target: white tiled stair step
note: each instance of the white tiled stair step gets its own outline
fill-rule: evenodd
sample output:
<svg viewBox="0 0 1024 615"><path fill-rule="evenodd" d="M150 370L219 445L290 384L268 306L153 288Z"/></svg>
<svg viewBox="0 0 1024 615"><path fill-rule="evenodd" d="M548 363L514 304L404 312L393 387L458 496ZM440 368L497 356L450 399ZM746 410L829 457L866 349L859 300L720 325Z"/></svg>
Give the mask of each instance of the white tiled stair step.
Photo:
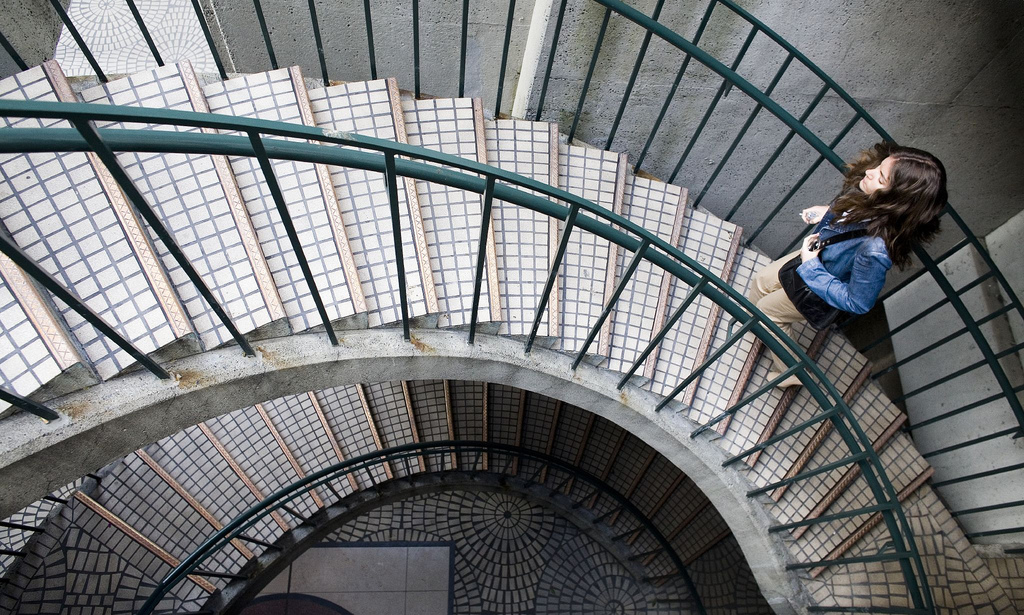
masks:
<svg viewBox="0 0 1024 615"><path fill-rule="evenodd" d="M697 422L703 424L716 417L728 408L739 382L747 381L751 374L743 372L751 370L750 353L757 350L750 335L744 335L713 363L697 382L688 417ZM749 248L739 250L729 283L741 294L746 295L753 280L754 273L771 262L769 258ZM721 347L729 337L730 331L734 333L740 327L727 313L718 318L714 337L710 347L712 351ZM728 432L726 423L720 427L721 431Z"/></svg>
<svg viewBox="0 0 1024 615"><path fill-rule="evenodd" d="M295 463L304 477L345 460L339 444L331 431L323 410L312 393L304 393L280 398L263 403L261 407L280 438L291 462ZM331 482L331 488L324 486L315 489L321 501L328 505L335 503L338 499L335 492L343 497L355 491L350 480L340 480Z"/></svg>
<svg viewBox="0 0 1024 615"><path fill-rule="evenodd" d="M561 351L578 353L602 311L614 288L618 247L590 232L577 227L573 229L562 264L559 281L560 300ZM626 155L572 145L559 145L559 187L617 214L621 214L627 177ZM613 323L606 321L597 339L586 351L591 354L608 357ZM580 211L579 216L595 218L592 214Z"/></svg>
<svg viewBox="0 0 1024 615"><path fill-rule="evenodd" d="M503 335L526 335L530 332L540 294L543 290L558 243L558 220L526 208L495 199L492 207L499 287L502 304ZM558 133L556 124L508 119L484 120L488 164L552 186L558 186ZM557 336L559 310L558 289L554 287L538 332L539 336Z"/></svg>
<svg viewBox="0 0 1024 615"><path fill-rule="evenodd" d="M205 425L225 448L244 473L266 497L299 480L301 476L288 458L288 453L277 439L260 412L254 407L235 411L207 421ZM316 512L322 502L317 502L318 495L310 490L293 499L287 506L304 518ZM293 528L302 521L286 512L281 513Z"/></svg>
<svg viewBox="0 0 1024 615"><path fill-rule="evenodd" d="M483 206L482 195L439 184L417 180L416 184L429 256L441 315L438 325L444 327L470 324ZM482 109L479 99L460 98L442 99L402 100L406 131L410 144L483 163L487 162ZM481 287L478 321L501 321L497 266L494 244L494 224L489 224L483 281Z"/></svg>
<svg viewBox="0 0 1024 615"><path fill-rule="evenodd" d="M450 396L445 381L439 380L418 380L408 382L409 393L414 413L418 437L424 442L452 440L453 426L451 421ZM451 459L442 459L437 456L428 456L425 461L429 471L439 471L455 467Z"/></svg>
<svg viewBox="0 0 1024 615"><path fill-rule="evenodd" d="M383 174L332 166L330 172L369 312L369 327L401 320L399 289L397 283L396 255L388 192ZM394 79L347 83L308 91L316 125L325 128L404 143L408 142L397 84ZM410 316L419 317L438 310L433 276L428 267L422 217L414 179L405 178L398 185L400 221Z"/></svg>
<svg viewBox="0 0 1024 615"><path fill-rule="evenodd" d="M835 498L835 491L842 488L843 478L848 475L850 468L844 467L806 479L790 486L781 494L773 493L772 497L779 502L772 508L775 516L784 522L806 519L813 514L828 501ZM872 386L862 391L850 406L876 450L881 450L905 421L905 416L887 400L877 387ZM799 463L788 470L785 477L795 474L799 465L804 464L800 471L806 471L840 461L850 455L849 448L838 433L827 424L817 429L803 455L811 454L809 459L799 459ZM821 444L810 450L820 440Z"/></svg>
<svg viewBox="0 0 1024 615"><path fill-rule="evenodd" d="M784 414L791 406L802 387L791 387L783 389L773 388L752 401L733 415L722 439L717 444L731 454L735 454L759 443L775 433ZM752 373L740 395L744 398L759 389L767 383L769 373L773 366L772 354L762 347L752 369ZM795 323L793 329L793 339L798 341L809 355L813 354L811 349L817 334L806 323ZM755 454L747 459L746 463L752 466L756 464L759 454Z"/></svg>
<svg viewBox="0 0 1024 615"><path fill-rule="evenodd" d="M524 402L520 427L520 445L527 449L543 451L564 459L574 459L578 448L582 442L586 427L586 419L580 410L568 404L561 404L545 396L531 394L527 393ZM571 430L575 439L563 440L572 444L568 447L555 451L552 444L559 439L559 434ZM520 473L528 476L540 470L540 464L527 460L519 469Z"/></svg>
<svg viewBox="0 0 1024 615"><path fill-rule="evenodd" d="M315 392L316 399L345 458L350 459L378 450L376 430L368 405L364 405L363 400L367 398L360 385L345 385ZM375 483L389 480L391 471L389 466L375 465L351 474L352 478L360 488L366 488Z"/></svg>
<svg viewBox="0 0 1024 615"><path fill-rule="evenodd" d="M185 558L201 545L216 529L194 508L137 455L130 455L108 472L101 472L100 485L93 496L94 500L160 548L180 560ZM219 549L204 567L213 570L239 570L248 558L234 548Z"/></svg>
<svg viewBox="0 0 1024 615"><path fill-rule="evenodd" d="M0 255L0 322L5 323L0 335L0 385L6 390L24 397L40 392L48 397L60 395L96 382L92 371L72 341L62 321L27 275L5 256ZM15 409L5 402L0 402L0 418L12 413Z"/></svg>
<svg viewBox="0 0 1024 615"><path fill-rule="evenodd" d="M698 364L701 347L712 316L716 312L714 304L704 297L698 297L687 309L667 334L662 343L651 356L655 358L647 362L644 375L652 380L648 387L654 392L667 396ZM688 209L685 215L679 247L682 251L716 276L726 279L731 271L730 265L738 248L738 227L715 217L701 210ZM691 288L679 279L674 277L669 296L667 313L670 317L683 303ZM676 399L682 399L682 394Z"/></svg>
<svg viewBox="0 0 1024 615"><path fill-rule="evenodd" d="M487 424L488 430L485 435L488 442L505 445L514 446L518 445L520 440L522 415L526 399L526 392L501 384L488 383L487 388ZM504 462L498 469L505 466Z"/></svg>
<svg viewBox="0 0 1024 615"><path fill-rule="evenodd" d="M332 322L366 312L366 306L329 170L325 165L286 161L272 161L272 166L314 277L315 284ZM310 288L302 273L258 160L246 157L230 157L230 163L292 328L301 331L322 325ZM206 85L203 89L211 112L312 126L316 124L300 71L294 67L245 76Z"/></svg>
<svg viewBox="0 0 1024 615"><path fill-rule="evenodd" d="M367 384L363 387L370 406L370 413L379 438L381 448L389 448L419 442L417 429L412 414L411 397L407 397L402 381ZM422 471L425 467L425 462L421 457L414 459L410 458L392 463L392 470L396 476L405 476Z"/></svg>
<svg viewBox="0 0 1024 615"><path fill-rule="evenodd" d="M0 200L0 219L15 242L33 260L144 353L151 353L176 341L195 342L195 336L167 278L132 209L110 175L94 155L81 153L8 154L0 158L0 173L8 194ZM109 379L136 361L60 301L55 301L73 336L101 378ZM0 82L0 97L48 101L77 101L58 65L51 61ZM65 122L25 118L12 122L4 120L4 125L24 127L67 126Z"/></svg>
<svg viewBox="0 0 1024 615"><path fill-rule="evenodd" d="M607 368L619 372L627 372L654 336L660 331L668 317L667 310L672 277L669 273L645 260L639 264L631 282L627 285L615 306L612 316L612 333ZM677 246L682 233L685 216L686 189L654 180L634 176L630 178L625 187L623 214L627 219L652 232L670 245ZM616 278L617 284L634 255L621 250L617 257ZM637 372L642 376L645 371L641 368Z"/></svg>
<svg viewBox="0 0 1024 615"><path fill-rule="evenodd" d="M145 199L241 333L248 333L286 315L226 156L123 152L116 157ZM80 94L85 102L184 111L209 112L202 90L190 64L186 62L141 73L85 90ZM164 245L146 224L146 229L203 344L209 349L230 341L232 337ZM207 132L197 128L131 124L131 127L184 132ZM129 127L122 122L108 122L98 127Z"/></svg>
<svg viewBox="0 0 1024 615"><path fill-rule="evenodd" d="M90 497L76 494L65 509L70 521L68 529L61 535L58 549L80 553L81 557L97 557L108 563L108 574L133 578L163 579L179 561L176 557L169 561L153 550L144 537L134 533L132 528L113 523L91 506ZM191 575L187 579L169 590L165 604L171 603L186 611L198 610L216 589L225 585L227 580ZM63 604L88 604L96 598L93 572L69 569ZM108 611L115 611L116 593L108 597ZM30 599L31 588L23 594Z"/></svg>
<svg viewBox="0 0 1024 615"><path fill-rule="evenodd" d="M161 440L145 448L144 452L221 524L226 524L243 513L250 507L261 500L238 476L213 442L204 433L199 427L195 426ZM282 527L274 518L266 517L247 530L247 535L272 544L289 526ZM265 548L255 543L243 542L244 546L258 556Z"/></svg>
<svg viewBox="0 0 1024 615"><path fill-rule="evenodd" d="M816 362L834 384L840 395L846 394L866 364L865 360L842 335L829 335L819 353ZM758 484L767 484L781 479L807 447L815 432L815 428L811 427L772 446L754 466L749 475ZM810 395L805 388L801 388L776 428L775 433L787 430L825 411ZM805 348L810 345L813 332L809 327L805 327L798 342Z"/></svg>
<svg viewBox="0 0 1024 615"><path fill-rule="evenodd" d="M915 489L932 471L927 463L914 448L911 439L904 434L898 434L879 454L895 492L904 498L906 489ZM826 522L813 526L796 540L792 553L802 561L809 561L842 555L833 551L853 536L870 515L866 514L859 517ZM864 476L860 476L835 502L830 510L853 510L876 504Z"/></svg>
<svg viewBox="0 0 1024 615"><path fill-rule="evenodd" d="M448 381L451 404L451 414L453 419L455 439L480 441L485 439L486 427L486 383L463 381ZM475 453L466 452L459 454L459 470L486 469L488 461L484 455Z"/></svg>

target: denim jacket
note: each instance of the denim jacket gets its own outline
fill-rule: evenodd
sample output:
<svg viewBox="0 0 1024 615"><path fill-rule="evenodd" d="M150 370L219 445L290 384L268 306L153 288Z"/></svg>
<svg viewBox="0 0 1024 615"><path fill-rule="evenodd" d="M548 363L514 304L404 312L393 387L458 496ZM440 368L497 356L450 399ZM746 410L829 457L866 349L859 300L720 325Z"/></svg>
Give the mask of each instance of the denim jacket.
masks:
<svg viewBox="0 0 1024 615"><path fill-rule="evenodd" d="M848 312L863 314L872 308L880 293L892 263L882 238L868 235L826 246L815 258L801 264L796 270L810 289L832 306ZM863 224L842 225L830 209L814 229L823 240L840 233L864 227Z"/></svg>

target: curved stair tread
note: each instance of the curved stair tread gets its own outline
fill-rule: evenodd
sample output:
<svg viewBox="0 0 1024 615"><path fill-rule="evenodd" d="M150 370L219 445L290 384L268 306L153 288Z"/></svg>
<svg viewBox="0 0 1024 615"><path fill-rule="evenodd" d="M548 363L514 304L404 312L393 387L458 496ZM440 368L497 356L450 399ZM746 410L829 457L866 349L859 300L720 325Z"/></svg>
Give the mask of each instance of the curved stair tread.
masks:
<svg viewBox="0 0 1024 615"><path fill-rule="evenodd" d="M395 260L395 247L386 181L382 175L357 169L330 167L331 176L369 312L369 327L401 321L399 290L391 273ZM365 135L404 143L408 141L398 87L393 78L350 83L309 90L309 94L316 125L322 128ZM425 242L412 230L423 228L415 179L404 178L397 184L403 248L410 316L415 317L438 311L433 278L426 266Z"/></svg>
<svg viewBox="0 0 1024 615"><path fill-rule="evenodd" d="M471 315L483 205L483 196L448 186L417 180L416 184L430 265L437 294L438 309L441 313L438 325L443 327L469 325ZM459 98L458 99L403 100L402 105L409 144L483 163L487 162L482 108L479 99ZM497 264L494 252L494 225L488 220L487 248L478 317L481 322L495 322L501 319L497 277Z"/></svg>
<svg viewBox="0 0 1024 615"><path fill-rule="evenodd" d="M11 190L0 202L0 220L15 243L47 273L81 298L84 303L146 355L180 340L187 344L195 340L192 329L152 248L124 195L95 155L80 153L48 154L9 154L0 159L4 180ZM58 310L99 377L107 380L135 363L134 359L110 340L97 333L91 325L69 307L59 303ZM32 100L78 102L59 66L53 61L0 81L0 97ZM39 120L26 118L13 122L4 120L5 127L43 127ZM71 249L67 243L72 236L79 241L78 249ZM66 126L65 122L49 122L45 125Z"/></svg>
<svg viewBox="0 0 1024 615"><path fill-rule="evenodd" d="M536 308L535 299L542 291L557 249L558 239L558 221L542 214L498 199L494 202L492 211L499 289L505 325L498 333L510 335L525 335L529 333ZM487 162L491 165L554 186L558 184L558 132L556 124L509 119L484 120ZM559 293L557 287L552 289L546 312L537 331L540 336L556 336L558 331Z"/></svg>
<svg viewBox="0 0 1024 615"><path fill-rule="evenodd" d="M140 192L241 333L248 333L284 317L284 310L226 157L222 156L123 152L116 155L118 160ZM202 89L188 62L137 74L81 91L83 102L208 113ZM148 224L146 230L204 347L215 348L234 339ZM198 133L196 128L132 125L122 122L97 123L98 128L141 128Z"/></svg>
<svg viewBox="0 0 1024 615"><path fill-rule="evenodd" d="M332 322L366 311L365 302L329 172L325 165L285 161L270 161L298 235L306 240L303 252L314 274L314 280ZM267 181L256 158L228 157L293 330L304 331L323 324L286 233ZM315 126L312 111L301 73L296 66L207 84L203 89L210 112Z"/></svg>

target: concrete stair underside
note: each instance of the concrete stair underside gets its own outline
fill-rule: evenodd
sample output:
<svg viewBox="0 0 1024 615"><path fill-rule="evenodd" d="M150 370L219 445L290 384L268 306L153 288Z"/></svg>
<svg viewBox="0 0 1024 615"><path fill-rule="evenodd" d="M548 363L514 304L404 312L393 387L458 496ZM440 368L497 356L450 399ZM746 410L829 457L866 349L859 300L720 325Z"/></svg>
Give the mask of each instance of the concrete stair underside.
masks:
<svg viewBox="0 0 1024 615"><path fill-rule="evenodd" d="M403 100L393 79L309 89L297 67L201 85L185 63L132 76L79 94L86 101L205 111L297 123L397 140L481 161L567 189L647 227L744 292L768 258L741 244L741 229L686 205L686 190L631 175L624 155L559 142L554 125L484 118L479 103L470 99ZM13 240L143 351L164 358L215 348L231 340L150 231L136 216L98 160L83 154L4 155L0 164L6 194L0 197L0 220ZM120 154L120 160L242 332L271 337L323 327L258 163L255 159L206 156ZM321 466L342 450L349 456L417 440L493 438L495 432L471 413L440 415L434 403L435 420L416 425L417 394L410 386L372 383L354 386L336 406L309 393L305 401L273 402L218 418L178 435L178 452L166 453L162 443L118 472L125 494L104 484L97 504L130 513L143 503L123 504L134 472L167 470L189 445L197 463L222 464L223 486L252 499ZM272 164L335 329L385 325L399 321L394 245L386 187L378 174L280 160ZM5 361L0 364L0 383L21 395L46 397L117 376L132 360L4 259L0 264ZM480 195L406 179L399 186L402 239L411 316L447 327L469 323L482 203ZM527 334L561 228L558 222L498 201L493 212L478 319L503 335ZM901 415L864 376L865 361L842 336L798 328L797 336L847 399L875 444L902 499L931 507L930 468L899 431ZM539 333L558 351L577 353L631 256L602 239L576 229ZM593 345L591 361L624 373L690 289L644 263L634 277ZM729 323L706 298L695 301L633 381L663 395L725 341ZM680 396L685 417L702 424L765 383L770 361L757 342L743 341L732 348ZM713 437L732 454L812 417L818 410L805 391L795 388L768 393L719 426ZM772 493L768 510L783 524L870 503L862 478L844 468ZM843 458L839 437L822 424L750 458L744 471L754 485L764 485ZM799 562L871 553L878 520L866 516L796 532L791 551ZM54 62L0 82L0 96L70 101L76 97ZM804 581L822 604L860 569L833 567ZM905 590L871 582L854 603L900 606ZM445 383L442 398L450 407L488 385ZM722 535L707 511L690 511L701 535ZM333 496L312 491L296 512L313 513ZM259 451L276 446L293 451L264 466ZM969 600L999 606L1009 602L995 590ZM274 518L263 525L269 538L295 520ZM682 551L694 550L689 525L676 531ZM202 484L187 485L191 471L180 475L183 491L198 499ZM957 545L963 534L951 520L940 531ZM224 508L207 511L222 524L241 510ZM251 441L228 461L220 447ZM53 512L41 506L19 514L40 519ZM972 551L946 549L947 556L978 560ZM209 527L185 524L178 533L209 532ZM155 544L158 528L135 528ZM12 530L8 545L26 544L26 537ZM174 557L184 557L183 544L167 542ZM247 553L231 555L224 566L238 566ZM577 440L579 463L586 467L586 448ZM393 401L407 399L405 413Z"/></svg>

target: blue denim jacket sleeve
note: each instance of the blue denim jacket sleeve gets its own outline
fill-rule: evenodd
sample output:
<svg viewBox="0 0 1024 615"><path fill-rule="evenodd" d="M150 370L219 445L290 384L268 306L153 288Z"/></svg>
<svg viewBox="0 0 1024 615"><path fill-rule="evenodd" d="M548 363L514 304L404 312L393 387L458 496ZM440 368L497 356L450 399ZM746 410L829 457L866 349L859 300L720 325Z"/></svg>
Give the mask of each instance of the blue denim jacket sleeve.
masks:
<svg viewBox="0 0 1024 615"><path fill-rule="evenodd" d="M857 247L849 273L849 280L845 282L828 271L821 259L815 258L801 264L796 270L810 289L832 306L845 311L860 314L866 313L872 308L880 293L885 281L887 271L891 268L892 262L881 239L872 238L862 242Z"/></svg>

